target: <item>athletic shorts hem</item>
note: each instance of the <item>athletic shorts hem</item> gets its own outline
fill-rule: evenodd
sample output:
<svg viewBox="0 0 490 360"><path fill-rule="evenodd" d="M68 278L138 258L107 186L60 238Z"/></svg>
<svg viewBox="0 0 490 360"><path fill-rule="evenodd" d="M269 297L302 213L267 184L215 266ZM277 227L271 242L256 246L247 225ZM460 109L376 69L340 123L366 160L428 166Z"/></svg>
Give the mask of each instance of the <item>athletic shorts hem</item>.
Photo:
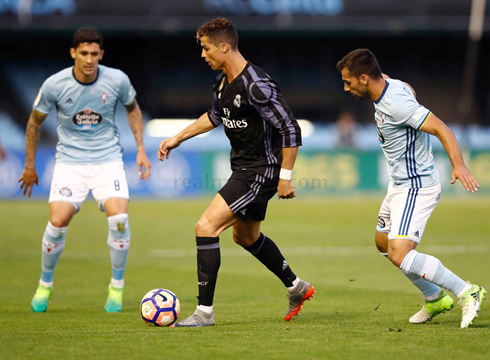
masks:
<svg viewBox="0 0 490 360"><path fill-rule="evenodd" d="M400 235L402 236L393 235L395 236L388 236L388 240L401 239L410 240L418 244L419 244L421 239L415 238L415 237Z"/></svg>
<svg viewBox="0 0 490 360"><path fill-rule="evenodd" d="M98 200L99 209L100 211L105 212L105 210L104 205L106 201L112 198L119 198L128 200L129 203L130 199L131 198L124 196L111 196L109 197L108 197L99 201Z"/></svg>
<svg viewBox="0 0 490 360"><path fill-rule="evenodd" d="M67 200L64 200L55 199L48 201L48 205L49 204L56 202L65 202L69 203L75 207L76 211L75 213L78 213L80 210L82 203L75 202Z"/></svg>
<svg viewBox="0 0 490 360"><path fill-rule="evenodd" d="M278 182L268 179L261 175L250 171L238 170L233 172L227 183L218 192L222 197L232 212L243 221L262 221L265 219L268 202L277 192L277 188Z"/></svg>

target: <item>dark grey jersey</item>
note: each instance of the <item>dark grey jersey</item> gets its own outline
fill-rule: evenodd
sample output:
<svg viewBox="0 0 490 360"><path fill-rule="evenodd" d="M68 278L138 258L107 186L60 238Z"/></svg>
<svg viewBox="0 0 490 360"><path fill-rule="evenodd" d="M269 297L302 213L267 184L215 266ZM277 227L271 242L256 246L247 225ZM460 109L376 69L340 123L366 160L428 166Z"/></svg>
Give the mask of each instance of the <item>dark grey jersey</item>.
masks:
<svg viewBox="0 0 490 360"><path fill-rule="evenodd" d="M284 99L277 85L265 71L249 62L241 73L229 84L226 74L220 74L215 82L212 108L208 111L208 115L213 125L218 127L222 122L225 127L225 132L231 143L231 167L233 171L246 169L264 176L270 179L277 178L282 161L282 147L296 147L302 145L301 130L291 110Z"/></svg>

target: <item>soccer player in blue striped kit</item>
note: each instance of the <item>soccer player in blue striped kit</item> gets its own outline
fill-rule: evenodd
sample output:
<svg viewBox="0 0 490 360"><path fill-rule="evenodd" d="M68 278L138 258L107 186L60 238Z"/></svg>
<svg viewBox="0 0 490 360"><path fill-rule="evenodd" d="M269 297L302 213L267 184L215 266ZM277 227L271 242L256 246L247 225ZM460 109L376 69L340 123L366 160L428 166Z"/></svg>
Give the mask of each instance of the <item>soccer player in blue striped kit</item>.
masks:
<svg viewBox="0 0 490 360"><path fill-rule="evenodd" d="M136 94L127 75L120 70L98 65L104 54L102 36L96 28L85 28L76 30L70 52L75 66L63 70L48 78L41 87L28 122L26 133L26 157L25 168L19 180L24 195L31 196L34 184L38 184L38 177L35 167L35 156L42 124L53 108L57 109L57 129L59 140L56 149L56 161L49 199L50 217L42 239L42 272L38 288L30 304L34 312L45 312L53 290L53 277L56 265L65 245L65 237L69 223L91 191L101 210L106 212L109 226L108 242L112 264L112 275L105 309L108 313L121 311L123 302L124 275L130 241L128 214L129 193L123 161L123 152L119 141L120 135L114 120L116 105L119 100L126 108L129 122L135 138L138 150L136 161L139 168L140 179L147 179L150 174L150 163L143 144L143 127L141 111L136 100Z"/></svg>
<svg viewBox="0 0 490 360"><path fill-rule="evenodd" d="M486 293L485 289L478 285L467 283L444 266L438 258L415 251L421 239L428 219L440 199L441 189L438 172L434 162L429 134L434 135L440 140L448 155L452 166L451 185L459 179L466 190L475 193L478 189L479 185L465 165L457 140L452 131L430 111L417 102L415 91L407 83L390 78L382 72L375 56L368 49L358 49L349 53L337 63L337 69L341 72L345 90L358 99L368 98L374 101L376 126L381 147L388 161L388 170L390 181L388 192L381 206L375 239L378 250L403 272L423 294L425 302L421 310L412 316L409 321L416 324L427 322L437 315L453 308L453 300L442 288L449 290L460 299L459 303L462 307L462 315L461 328L468 328L477 316Z"/></svg>

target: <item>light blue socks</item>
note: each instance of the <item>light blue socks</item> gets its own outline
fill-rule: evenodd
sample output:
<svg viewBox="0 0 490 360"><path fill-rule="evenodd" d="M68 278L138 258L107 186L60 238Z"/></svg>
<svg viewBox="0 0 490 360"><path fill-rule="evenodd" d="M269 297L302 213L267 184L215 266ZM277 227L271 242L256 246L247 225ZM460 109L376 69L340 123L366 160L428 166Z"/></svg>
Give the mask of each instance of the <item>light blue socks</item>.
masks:
<svg viewBox="0 0 490 360"><path fill-rule="evenodd" d="M423 293L423 297L427 300L433 300L439 296L441 288L436 285L428 281L423 279L418 275L412 274L401 269L400 269L403 274ZM383 256L388 257L388 253L381 253Z"/></svg>
<svg viewBox="0 0 490 360"><path fill-rule="evenodd" d="M54 226L48 221L43 237L42 244L42 269L41 280L44 286L52 286L54 272L59 258L64 248L67 227L58 228Z"/></svg>
<svg viewBox="0 0 490 360"><path fill-rule="evenodd" d="M419 253L415 250L411 250L406 256L400 266L400 270L411 274L420 276L423 279L425 279L450 291L458 297L468 285L467 283L443 266L443 264L436 258L430 255Z"/></svg>
<svg viewBox="0 0 490 360"><path fill-rule="evenodd" d="M123 279L126 266L128 251L130 243L130 232L128 218L128 214L120 214L108 217L109 229L108 244L110 248L112 267L112 285L119 287L123 287Z"/></svg>

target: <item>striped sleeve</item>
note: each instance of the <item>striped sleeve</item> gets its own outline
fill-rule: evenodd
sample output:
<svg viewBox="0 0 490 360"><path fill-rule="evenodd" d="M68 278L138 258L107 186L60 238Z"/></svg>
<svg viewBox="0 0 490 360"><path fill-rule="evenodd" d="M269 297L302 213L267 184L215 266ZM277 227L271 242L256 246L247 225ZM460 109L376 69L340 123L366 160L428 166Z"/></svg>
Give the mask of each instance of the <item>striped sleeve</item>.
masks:
<svg viewBox="0 0 490 360"><path fill-rule="evenodd" d="M222 87L222 82L224 78L224 74L221 74L216 77L213 87L213 94L212 105L210 109L208 111L208 116L213 126L215 127L219 126L222 122L221 112L220 111L219 106L218 91L222 89L220 89L220 84Z"/></svg>
<svg viewBox="0 0 490 360"><path fill-rule="evenodd" d="M208 111L208 116L213 126L215 127L219 126L222 122L222 117L221 119L219 108L219 104L216 92L213 95L212 107Z"/></svg>
<svg viewBox="0 0 490 360"><path fill-rule="evenodd" d="M250 100L259 113L261 117L270 122L279 132L282 137L282 147L288 148L302 146L301 130L291 110L282 95L277 85L272 81L268 79L261 79L251 84L249 88L249 94Z"/></svg>

